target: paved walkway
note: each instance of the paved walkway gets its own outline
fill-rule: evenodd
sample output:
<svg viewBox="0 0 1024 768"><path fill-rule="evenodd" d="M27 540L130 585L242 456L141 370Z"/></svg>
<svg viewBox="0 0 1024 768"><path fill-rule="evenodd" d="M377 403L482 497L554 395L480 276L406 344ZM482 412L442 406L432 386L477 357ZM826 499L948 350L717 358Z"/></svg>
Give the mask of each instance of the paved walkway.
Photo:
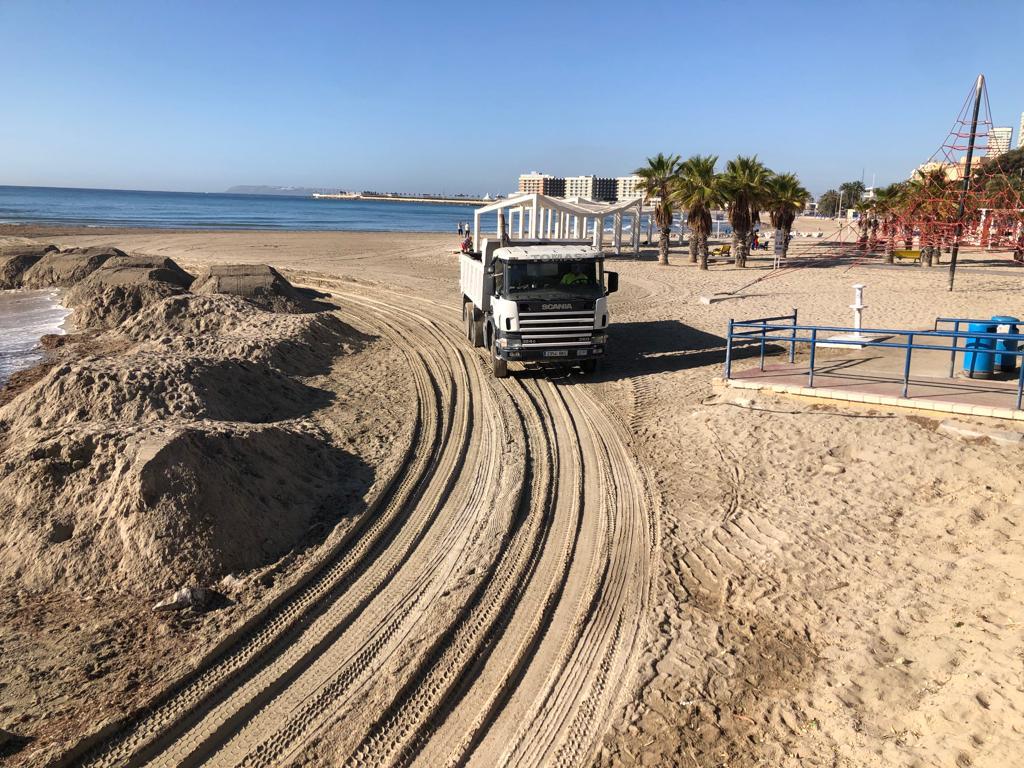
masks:
<svg viewBox="0 0 1024 768"><path fill-rule="evenodd" d="M999 378L988 380L964 378L961 373L962 355L957 355L956 378L948 378L950 353L940 351L914 351L907 397L903 396L904 350L876 348L862 350L818 350L813 388L808 386L809 367L806 362L769 364L762 372L757 366L741 370L734 366L728 385L737 388L760 389L821 398L1019 420L1024 421L1024 410L1016 410L1017 374L1002 374Z"/></svg>

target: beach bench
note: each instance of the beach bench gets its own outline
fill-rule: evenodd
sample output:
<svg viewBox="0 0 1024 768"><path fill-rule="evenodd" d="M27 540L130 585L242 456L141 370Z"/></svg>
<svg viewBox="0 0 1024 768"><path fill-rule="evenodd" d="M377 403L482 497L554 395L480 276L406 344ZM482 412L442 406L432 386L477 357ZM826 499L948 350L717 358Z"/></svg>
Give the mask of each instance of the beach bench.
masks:
<svg viewBox="0 0 1024 768"><path fill-rule="evenodd" d="M721 245L714 248L710 250L710 255L714 257L728 257L731 252L731 245L727 244L725 245Z"/></svg>
<svg viewBox="0 0 1024 768"><path fill-rule="evenodd" d="M921 255L920 249L895 249L893 253L894 258L900 260L905 260L920 261Z"/></svg>

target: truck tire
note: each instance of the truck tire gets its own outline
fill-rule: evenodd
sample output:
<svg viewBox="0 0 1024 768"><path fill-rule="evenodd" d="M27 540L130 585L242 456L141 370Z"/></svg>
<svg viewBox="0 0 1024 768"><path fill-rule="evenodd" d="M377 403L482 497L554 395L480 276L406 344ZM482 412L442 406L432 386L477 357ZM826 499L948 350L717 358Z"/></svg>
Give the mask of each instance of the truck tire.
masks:
<svg viewBox="0 0 1024 768"><path fill-rule="evenodd" d="M483 320L481 313L475 307L471 306L469 312L470 319L469 338L471 343L474 348L485 347Z"/></svg>
<svg viewBox="0 0 1024 768"><path fill-rule="evenodd" d="M467 303L463 310L465 333L466 337L474 348L483 346L482 322L479 318L479 313L471 303Z"/></svg>
<svg viewBox="0 0 1024 768"><path fill-rule="evenodd" d="M494 336L492 335L491 345L490 347L492 363L492 369L494 377L500 379L508 378L508 365L506 360L502 359L497 355Z"/></svg>

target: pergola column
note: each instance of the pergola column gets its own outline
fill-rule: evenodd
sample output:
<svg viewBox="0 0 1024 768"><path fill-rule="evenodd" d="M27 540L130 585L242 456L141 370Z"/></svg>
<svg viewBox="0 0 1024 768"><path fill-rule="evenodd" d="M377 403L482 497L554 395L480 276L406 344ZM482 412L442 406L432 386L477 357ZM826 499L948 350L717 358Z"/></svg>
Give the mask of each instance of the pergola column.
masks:
<svg viewBox="0 0 1024 768"><path fill-rule="evenodd" d="M638 206L635 210L633 216L633 226L632 231L634 254L639 259L640 251L640 238L641 218L640 207Z"/></svg>
<svg viewBox="0 0 1024 768"><path fill-rule="evenodd" d="M616 212L614 215L614 244L616 255L621 255L622 216L621 212Z"/></svg>

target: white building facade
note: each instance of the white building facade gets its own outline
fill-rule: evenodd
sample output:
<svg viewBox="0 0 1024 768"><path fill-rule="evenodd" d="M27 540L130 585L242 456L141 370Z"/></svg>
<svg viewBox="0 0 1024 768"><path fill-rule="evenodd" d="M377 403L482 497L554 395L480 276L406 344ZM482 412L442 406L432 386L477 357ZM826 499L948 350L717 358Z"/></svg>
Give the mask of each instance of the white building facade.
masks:
<svg viewBox="0 0 1024 768"><path fill-rule="evenodd" d="M988 141L988 151L987 156L991 158L1000 156L1010 150L1012 133L1012 127L994 127L989 130Z"/></svg>
<svg viewBox="0 0 1024 768"><path fill-rule="evenodd" d="M616 178L616 200L623 201L640 198L642 197L641 182L641 176L633 175Z"/></svg>

